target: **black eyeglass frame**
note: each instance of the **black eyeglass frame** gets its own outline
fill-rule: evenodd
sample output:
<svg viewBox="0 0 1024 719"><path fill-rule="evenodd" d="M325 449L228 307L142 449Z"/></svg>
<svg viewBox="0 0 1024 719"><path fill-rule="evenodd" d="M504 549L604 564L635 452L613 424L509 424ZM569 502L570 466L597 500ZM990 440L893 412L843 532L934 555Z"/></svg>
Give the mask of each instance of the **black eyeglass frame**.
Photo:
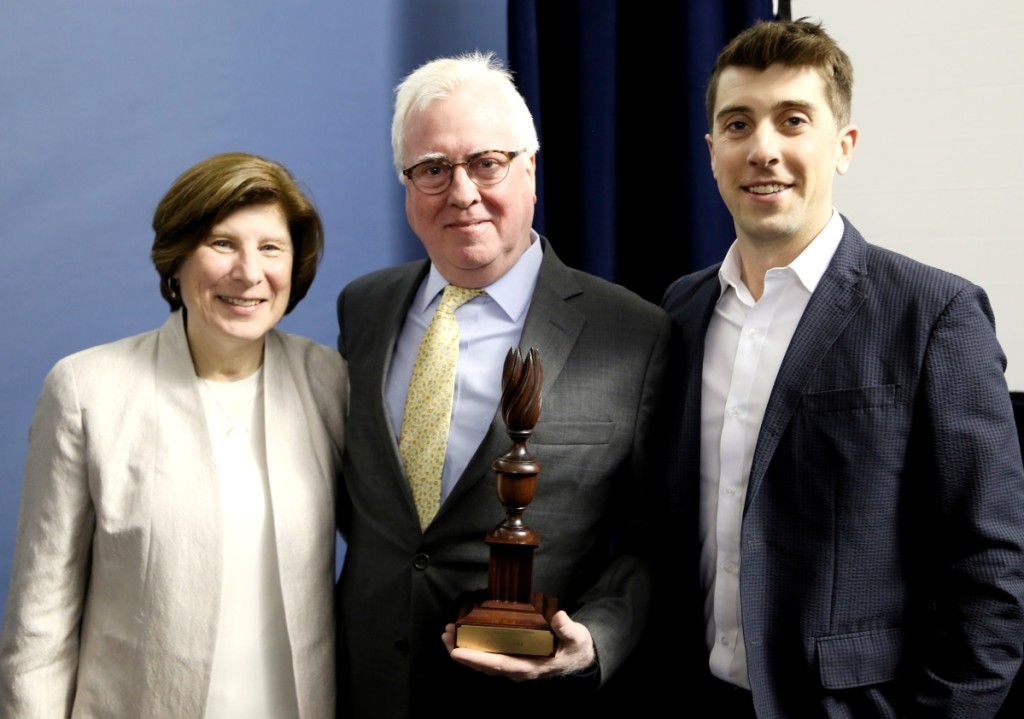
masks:
<svg viewBox="0 0 1024 719"><path fill-rule="evenodd" d="M484 150L471 154L465 161L453 163L443 158L436 158L426 159L402 170L402 174L410 181L417 190L429 195L441 194L449 189L454 179L455 168L461 165L467 166L467 175L472 182L480 187L492 187L498 185L507 178L511 168L512 161L517 157L526 153L529 149L525 147L519 150L511 151L492 149ZM488 154L499 154L505 156L508 160L505 175L498 180L488 183L482 183L469 172L469 167L473 162ZM436 190L424 190L413 177L413 172L419 167L426 164L434 164L444 166L448 171L448 183Z"/></svg>

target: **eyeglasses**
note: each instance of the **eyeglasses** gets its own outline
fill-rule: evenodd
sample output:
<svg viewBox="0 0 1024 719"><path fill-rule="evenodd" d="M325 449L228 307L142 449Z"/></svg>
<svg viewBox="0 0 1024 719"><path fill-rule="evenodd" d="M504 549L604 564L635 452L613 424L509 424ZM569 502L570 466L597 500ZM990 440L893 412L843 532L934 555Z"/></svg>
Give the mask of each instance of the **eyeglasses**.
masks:
<svg viewBox="0 0 1024 719"><path fill-rule="evenodd" d="M514 158L526 152L527 148L515 151L487 150L475 153L463 162L453 163L445 159L428 159L402 170L402 174L411 181L419 191L430 195L444 193L450 186L453 180L455 167L464 165L468 176L477 186L487 187L499 184L508 176L511 163Z"/></svg>

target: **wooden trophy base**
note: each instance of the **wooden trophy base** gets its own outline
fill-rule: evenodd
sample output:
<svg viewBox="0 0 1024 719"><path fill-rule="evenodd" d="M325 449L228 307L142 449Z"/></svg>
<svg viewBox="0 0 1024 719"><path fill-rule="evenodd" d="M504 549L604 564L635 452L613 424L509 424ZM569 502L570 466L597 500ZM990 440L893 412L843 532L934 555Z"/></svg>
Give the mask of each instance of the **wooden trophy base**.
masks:
<svg viewBox="0 0 1024 719"><path fill-rule="evenodd" d="M538 592L532 594L532 604L526 603L486 600L484 592L478 592L471 601L465 604L456 622L455 646L495 653L534 656L553 656L556 648L556 638L550 627L550 621L557 610L557 600Z"/></svg>

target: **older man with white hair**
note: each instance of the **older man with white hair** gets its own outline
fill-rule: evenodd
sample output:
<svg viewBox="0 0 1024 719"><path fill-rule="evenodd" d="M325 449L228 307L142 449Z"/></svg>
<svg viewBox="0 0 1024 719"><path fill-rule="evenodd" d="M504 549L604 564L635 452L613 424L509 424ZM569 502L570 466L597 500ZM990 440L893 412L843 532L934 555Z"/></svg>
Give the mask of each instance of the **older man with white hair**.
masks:
<svg viewBox="0 0 1024 719"><path fill-rule="evenodd" d="M407 717L430 701L447 717L519 706L531 713L564 708L586 697L615 673L640 639L648 616L651 573L639 527L649 524L642 508L662 456L657 438L671 324L662 310L623 288L563 265L546 239L532 230L538 140L533 120L508 71L492 55L475 54L429 61L398 86L392 136L396 170L405 187L408 222L423 243L429 258L357 278L338 297L339 347L349 364L352 390L340 526L349 546L338 594L341 647L339 703L355 716ZM525 518L541 539L534 560L534 588L558 598L560 610L550 621L559 647L552 657L522 657L455 648L452 623L464 594L488 585L488 549L482 539L502 519L491 462L510 445L498 410L503 362L510 347L538 348L544 371L543 410L528 446L544 467ZM458 349L449 410L424 409L415 366L435 314L442 303L457 323ZM440 446L436 484L419 482L425 453L415 439L423 415L442 416L448 439ZM448 309L449 294L462 297L456 309Z"/></svg>

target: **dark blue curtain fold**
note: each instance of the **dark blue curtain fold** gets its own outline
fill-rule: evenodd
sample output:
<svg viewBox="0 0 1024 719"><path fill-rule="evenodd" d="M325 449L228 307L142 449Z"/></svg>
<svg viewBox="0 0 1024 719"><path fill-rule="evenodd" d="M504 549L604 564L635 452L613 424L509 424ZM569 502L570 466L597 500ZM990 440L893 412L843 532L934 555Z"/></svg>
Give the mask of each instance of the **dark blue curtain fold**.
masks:
<svg viewBox="0 0 1024 719"><path fill-rule="evenodd" d="M719 260L734 237L733 226L712 178L705 141L704 96L707 76L719 50L730 38L759 19L771 18L772 0L725 0L713 3L641 3L612 0L509 0L509 63L537 121L540 136L537 229L549 237L563 261L626 286L656 302L672 278Z"/></svg>

